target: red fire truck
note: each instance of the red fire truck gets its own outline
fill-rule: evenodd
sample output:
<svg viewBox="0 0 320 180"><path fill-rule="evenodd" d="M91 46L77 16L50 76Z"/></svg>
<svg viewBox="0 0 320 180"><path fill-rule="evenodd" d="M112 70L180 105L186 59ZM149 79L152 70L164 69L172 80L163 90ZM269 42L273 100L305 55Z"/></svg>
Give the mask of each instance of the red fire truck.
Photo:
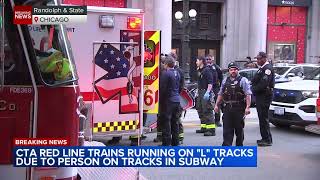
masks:
<svg viewBox="0 0 320 180"><path fill-rule="evenodd" d="M17 25L13 24L13 8L17 5L44 6L49 5L56 5L57 1L49 1L35 0L31 1L19 0L12 0L8 1L1 1L1 30L0 41L1 45L0 78L0 120L1 124L0 129L0 180L29 179L75 179L77 175L77 168L16 168L12 166L12 160L13 142L14 138L64 138L69 140L71 146L77 146L81 136L80 109L81 99L77 80L78 80L73 56L64 26L60 25L32 26L34 25Z"/></svg>

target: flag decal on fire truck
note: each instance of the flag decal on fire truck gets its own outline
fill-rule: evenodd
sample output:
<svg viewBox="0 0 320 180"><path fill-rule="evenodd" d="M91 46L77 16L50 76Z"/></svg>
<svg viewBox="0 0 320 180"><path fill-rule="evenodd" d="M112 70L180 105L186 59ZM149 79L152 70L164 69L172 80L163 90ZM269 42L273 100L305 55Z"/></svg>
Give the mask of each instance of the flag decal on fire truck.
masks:
<svg viewBox="0 0 320 180"><path fill-rule="evenodd" d="M93 133L102 132L107 132L118 131L135 130L137 129L138 123L140 121L136 120L129 120L131 121L126 121L116 122L118 121L110 122L104 122L94 123Z"/></svg>
<svg viewBox="0 0 320 180"><path fill-rule="evenodd" d="M138 112L138 93L134 86L134 82L132 79L133 73L136 67L136 63L132 59L132 53L129 49L126 51L122 52L112 45L108 43L103 43L100 47L95 56L95 64L104 70L106 74L98 79L94 83L94 87L100 99L103 104L107 103L110 100L116 100L120 95L119 104L119 109L120 113L133 113Z"/></svg>

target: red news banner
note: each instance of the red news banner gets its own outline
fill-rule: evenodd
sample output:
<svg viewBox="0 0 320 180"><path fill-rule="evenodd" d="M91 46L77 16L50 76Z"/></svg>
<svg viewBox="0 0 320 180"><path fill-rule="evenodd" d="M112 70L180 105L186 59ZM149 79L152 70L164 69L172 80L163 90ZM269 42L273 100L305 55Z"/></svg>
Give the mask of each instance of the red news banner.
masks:
<svg viewBox="0 0 320 180"><path fill-rule="evenodd" d="M85 23L87 19L87 7L85 6L43 6L39 7L27 6L15 6L14 9L14 24L34 24L43 25L66 24L74 24Z"/></svg>
<svg viewBox="0 0 320 180"><path fill-rule="evenodd" d="M15 138L14 141L14 145L17 146L66 146L70 145L70 144L69 140L62 138Z"/></svg>

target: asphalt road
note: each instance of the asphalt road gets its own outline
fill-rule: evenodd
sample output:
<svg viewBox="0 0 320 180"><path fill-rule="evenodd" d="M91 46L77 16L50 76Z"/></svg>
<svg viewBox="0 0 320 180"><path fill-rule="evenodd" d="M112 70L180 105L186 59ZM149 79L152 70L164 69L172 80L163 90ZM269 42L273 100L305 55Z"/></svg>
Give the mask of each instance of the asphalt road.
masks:
<svg viewBox="0 0 320 180"><path fill-rule="evenodd" d="M257 179L262 180L320 180L320 136L306 132L302 128L292 127L288 129L283 129L277 128L271 125L271 129L274 143L272 147L258 147L258 167L250 168L139 168L140 173L146 178L152 180L187 180L196 179L203 180L208 179L227 180L231 179L240 180L253 180ZM207 146L210 145L221 145L222 141L222 128L217 128L217 135L214 137L205 137L200 134L196 134L195 131L199 126L199 120L196 111L192 110L187 113L186 117L183 121L185 126L185 136L184 145L192 146L201 145ZM259 127L255 109L252 109L252 114L246 117L245 134L245 138L244 145L252 146L256 146L256 140L260 138ZM144 140L142 145L158 145L152 141L156 134L154 133L150 133L145 141Z"/></svg>

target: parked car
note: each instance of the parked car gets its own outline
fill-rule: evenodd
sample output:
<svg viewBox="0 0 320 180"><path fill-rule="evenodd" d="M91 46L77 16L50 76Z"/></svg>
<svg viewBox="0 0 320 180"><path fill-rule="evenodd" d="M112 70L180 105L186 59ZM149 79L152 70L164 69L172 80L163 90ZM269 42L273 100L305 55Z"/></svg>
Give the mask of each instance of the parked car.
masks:
<svg viewBox="0 0 320 180"><path fill-rule="evenodd" d="M311 64L290 64L278 63L280 64L275 64L274 67L273 66L276 75L275 77L275 81L276 83L280 83L292 81L301 80L305 77L307 76L316 69L320 68L320 66L319 65Z"/></svg>
<svg viewBox="0 0 320 180"><path fill-rule="evenodd" d="M278 127L288 127L292 125L303 126L317 123L316 112L316 101L319 94L319 87L320 71L320 67L311 73L302 80L300 81L294 81L283 83L279 83L275 85L273 100L271 105L269 109L269 116L270 122L274 125Z"/></svg>

